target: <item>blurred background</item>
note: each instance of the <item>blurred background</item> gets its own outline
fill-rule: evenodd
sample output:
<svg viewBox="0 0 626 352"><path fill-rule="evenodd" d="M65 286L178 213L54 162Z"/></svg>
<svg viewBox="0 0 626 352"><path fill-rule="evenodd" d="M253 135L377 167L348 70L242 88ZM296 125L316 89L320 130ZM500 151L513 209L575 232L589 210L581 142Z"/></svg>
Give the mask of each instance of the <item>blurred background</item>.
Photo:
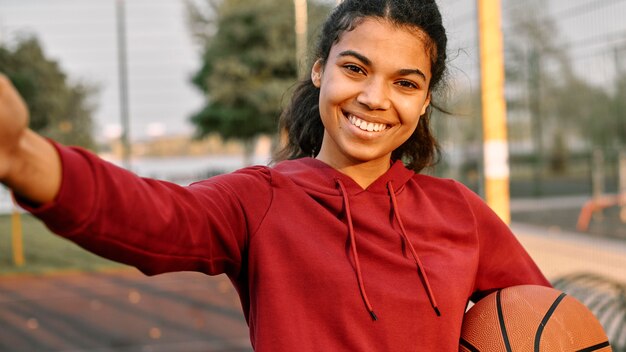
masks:
<svg viewBox="0 0 626 352"><path fill-rule="evenodd" d="M65 144L82 146L139 174L184 184L255 163L267 164L276 141L276 120L294 82L308 73L307 48L314 44L320 22L337 1L309 0L0 0L0 71L9 76L29 104L33 129ZM556 286L568 290L592 307L609 332L616 351L626 349L626 74L626 0L502 0L502 11L506 80L512 228ZM245 322L234 292L224 277L211 279L187 273L147 279L128 268L94 256L53 235L27 215L14 208L7 190L0 189L0 351L196 351L250 351ZM429 173L460 180L478 193L484 194L483 157L477 5L474 1L441 0L440 5L449 37L449 85L436 96L448 113L435 112L434 129L444 150L443 161Z"/></svg>

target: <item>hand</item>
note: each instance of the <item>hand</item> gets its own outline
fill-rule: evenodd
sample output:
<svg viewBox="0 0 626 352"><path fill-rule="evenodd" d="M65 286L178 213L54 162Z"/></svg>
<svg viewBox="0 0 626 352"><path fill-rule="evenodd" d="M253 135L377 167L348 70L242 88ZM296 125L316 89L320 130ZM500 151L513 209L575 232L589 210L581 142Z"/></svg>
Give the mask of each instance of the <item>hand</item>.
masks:
<svg viewBox="0 0 626 352"><path fill-rule="evenodd" d="M22 137L27 128L29 116L28 110L25 103L8 78L0 73L0 181L6 178L15 162L19 144Z"/></svg>

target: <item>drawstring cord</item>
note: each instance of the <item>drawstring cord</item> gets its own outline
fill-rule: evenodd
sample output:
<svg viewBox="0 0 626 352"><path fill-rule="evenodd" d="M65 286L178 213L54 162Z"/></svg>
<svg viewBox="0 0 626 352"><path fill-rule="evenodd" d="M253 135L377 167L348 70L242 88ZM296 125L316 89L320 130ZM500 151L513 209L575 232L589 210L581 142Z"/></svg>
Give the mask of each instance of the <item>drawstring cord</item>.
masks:
<svg viewBox="0 0 626 352"><path fill-rule="evenodd" d="M357 279L361 296L366 307L372 319L375 321L378 319L376 315L373 310L366 293L363 281L362 276L356 243L355 235L352 221L350 208L347 193L344 185L339 179L335 179L335 180L341 191L345 208L345 211L348 224L350 240L350 245L355 264Z"/></svg>
<svg viewBox="0 0 626 352"><path fill-rule="evenodd" d="M437 316L441 316L435 297L433 293L425 270L418 255L408 237L399 213L399 209L395 195L395 194L391 180L387 184L393 207L394 216L399 225L401 230L401 234L405 241L407 243L418 269L418 271L423 281L423 283L427 291L428 297L433 308Z"/></svg>
<svg viewBox="0 0 626 352"><path fill-rule="evenodd" d="M356 243L355 233L353 225L348 196L348 194L341 180L334 179L339 188L343 199L348 226L350 241L350 245L353 258L359 288L362 299L371 317L375 321L378 319L368 298L363 281L359 258ZM387 185L392 204L394 216L399 225L403 239L407 243L418 270L418 273L426 290L431 305L437 316L441 316L440 311L428 279L426 272L420 259L415 249L409 239L400 216L399 209L391 180Z"/></svg>

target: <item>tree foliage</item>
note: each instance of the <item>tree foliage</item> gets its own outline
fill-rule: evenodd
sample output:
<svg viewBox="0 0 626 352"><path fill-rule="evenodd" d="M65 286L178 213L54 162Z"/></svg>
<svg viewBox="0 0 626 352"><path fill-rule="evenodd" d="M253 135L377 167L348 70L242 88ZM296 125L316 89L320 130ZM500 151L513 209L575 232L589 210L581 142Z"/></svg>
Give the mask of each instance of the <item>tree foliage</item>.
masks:
<svg viewBox="0 0 626 352"><path fill-rule="evenodd" d="M46 56L37 38L33 36L19 38L13 46L0 45L0 71L9 77L28 105L30 113L30 127L43 135L54 139L62 143L82 146L87 148L94 149L95 145L92 134L93 124L92 116L95 108L91 102L92 97L96 91L95 87L82 83L71 83L59 64Z"/></svg>
<svg viewBox="0 0 626 352"><path fill-rule="evenodd" d="M553 18L549 17L543 9L547 4L536 0L526 3L527 11L516 11L510 20L512 24L507 39L507 82L509 90L519 94L510 94L507 102L510 109L525 110L532 120L532 124L541 127L535 129L534 138L545 142L540 144L552 153L562 153L568 144L564 140L582 140L589 148L598 147L613 147L626 145L626 131L620 123L625 113L624 106L620 106L624 98L624 92L619 91L621 78L616 79L616 87L596 86L575 71L567 48L559 38L558 30Z"/></svg>
<svg viewBox="0 0 626 352"><path fill-rule="evenodd" d="M206 0L200 3L188 1L188 18L191 31L203 48L202 65L193 78L192 83L207 96L206 105L190 119L196 127L197 136L202 137L212 133L219 133L224 139L239 139L250 145L258 135L275 133L282 104L287 92L297 79L297 62L295 56L294 5L292 0ZM327 10L325 6L314 4L309 9L309 23L313 29Z"/></svg>

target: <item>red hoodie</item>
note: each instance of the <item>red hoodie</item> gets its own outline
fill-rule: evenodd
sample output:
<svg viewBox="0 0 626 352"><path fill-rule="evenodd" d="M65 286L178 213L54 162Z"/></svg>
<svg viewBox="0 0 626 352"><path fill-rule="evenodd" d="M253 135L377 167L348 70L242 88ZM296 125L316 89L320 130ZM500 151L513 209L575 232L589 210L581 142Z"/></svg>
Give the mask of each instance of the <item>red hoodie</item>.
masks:
<svg viewBox="0 0 626 352"><path fill-rule="evenodd" d="M251 167L183 187L165 182L141 178L101 160L82 150L58 146L63 166L63 182L56 202L31 211L46 223L51 230L102 256L135 266L149 275L173 271L192 270L214 275L226 272L238 290L254 348L260 351L457 351L462 319L468 300L498 288L521 284L550 285L504 223L472 192L457 182L416 174L398 162L365 190L347 176L317 160L309 158L282 162L274 167Z"/></svg>

